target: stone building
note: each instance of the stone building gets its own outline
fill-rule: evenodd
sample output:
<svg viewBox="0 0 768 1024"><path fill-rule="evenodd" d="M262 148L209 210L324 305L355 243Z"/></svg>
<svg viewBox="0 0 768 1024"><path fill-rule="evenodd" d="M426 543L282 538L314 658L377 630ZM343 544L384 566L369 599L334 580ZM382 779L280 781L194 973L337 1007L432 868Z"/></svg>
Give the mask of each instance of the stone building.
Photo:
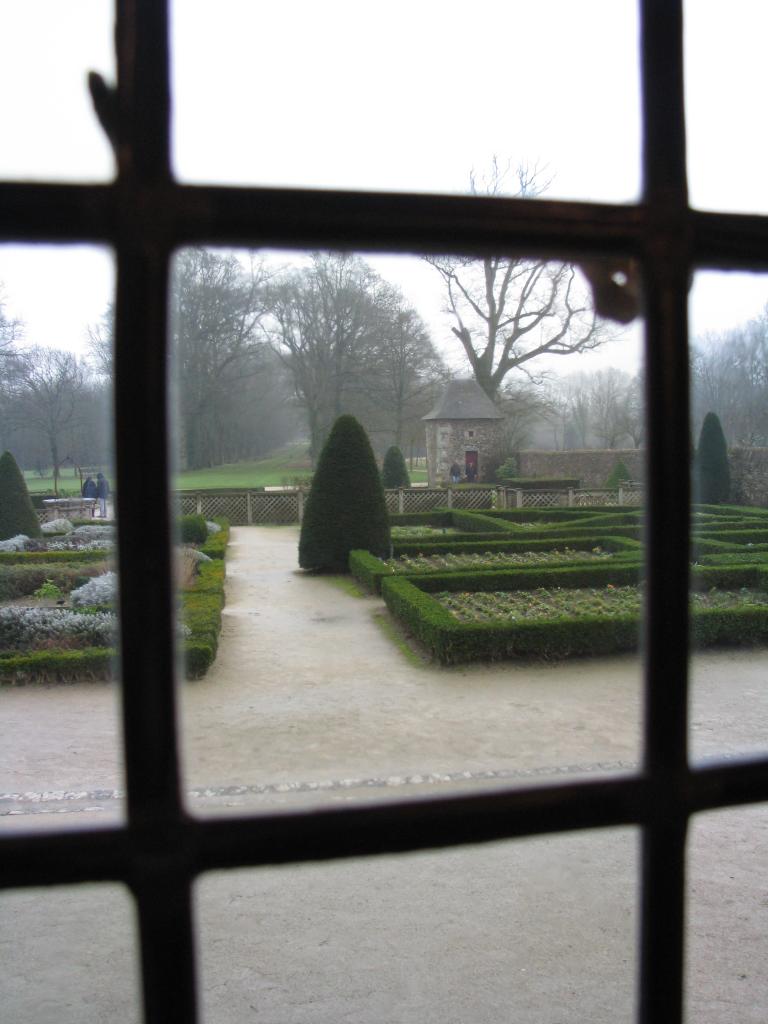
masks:
<svg viewBox="0 0 768 1024"><path fill-rule="evenodd" d="M503 415L474 379L458 379L451 381L433 409L425 417L428 478L430 487L450 482L450 469L454 463L460 470L462 482L483 481L487 461L499 452L502 442Z"/></svg>

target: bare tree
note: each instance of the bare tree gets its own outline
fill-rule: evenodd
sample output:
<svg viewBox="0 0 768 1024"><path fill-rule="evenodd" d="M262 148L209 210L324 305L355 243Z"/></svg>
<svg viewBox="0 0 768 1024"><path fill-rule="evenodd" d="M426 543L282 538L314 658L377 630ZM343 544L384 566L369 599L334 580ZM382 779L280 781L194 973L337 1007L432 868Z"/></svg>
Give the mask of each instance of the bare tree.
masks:
<svg viewBox="0 0 768 1024"><path fill-rule="evenodd" d="M20 340L23 335L23 324L21 320L9 317L6 313L3 298L3 294L2 285L0 285L0 359L11 356L15 353L15 344Z"/></svg>
<svg viewBox="0 0 768 1024"><path fill-rule="evenodd" d="M483 258L429 256L424 258L440 275L445 286L446 310L454 322L451 329L462 345L477 381L494 401L503 382L511 370L521 368L530 373L530 363L542 355L566 355L593 349L606 339L606 327L597 319L588 291L580 285L574 265L500 256ZM497 196L505 194L505 174L494 161L490 175L481 184L471 177L471 192ZM521 165L517 170L517 197L536 197L544 188L537 183L537 172Z"/></svg>
<svg viewBox="0 0 768 1024"><path fill-rule="evenodd" d="M504 453L514 452L529 445L535 428L539 424L552 418L553 411L551 396L542 389L526 381L508 382L503 385L499 395L498 405L506 417L503 425L504 437Z"/></svg>
<svg viewBox="0 0 768 1024"><path fill-rule="evenodd" d="M271 331L272 345L290 375L296 397L307 415L312 459L316 458L334 420L343 412L352 411L349 403L360 400L366 389L365 371L375 363L374 351L385 315L375 299L382 286L380 278L361 258L352 255L315 253L309 266L287 272L270 291Z"/></svg>
<svg viewBox="0 0 768 1024"><path fill-rule="evenodd" d="M17 359L15 371L7 384L11 420L17 426L33 431L45 441L53 468L54 490L57 494L61 463L70 455L68 448L72 430L80 419L87 380L86 370L73 353L61 350L33 347Z"/></svg>
<svg viewBox="0 0 768 1024"><path fill-rule="evenodd" d="M219 464L222 460L222 424L226 417L233 390L241 387L245 376L259 372L258 349L264 340L261 323L266 313L266 290L271 275L264 263L253 259L247 269L233 254L224 255L202 249L186 249L177 259L173 277L171 331L179 398L182 441L188 468L198 468Z"/></svg>
<svg viewBox="0 0 768 1024"><path fill-rule="evenodd" d="M388 432L394 444L402 448L408 426L418 419L419 429L424 430L419 418L428 412L433 400L435 382L447 380L447 372L442 359L433 344L425 325L415 310L406 305L399 290L389 284L383 282L374 295L377 312L377 326L369 353L369 359L363 369L361 383L371 403L384 414Z"/></svg>
<svg viewBox="0 0 768 1024"><path fill-rule="evenodd" d="M728 443L750 446L768 444L768 306L762 314L745 324L725 332L709 334L697 340L693 350L692 367L692 381L694 416L694 429L697 430L707 411L714 411L719 416Z"/></svg>
<svg viewBox="0 0 768 1024"><path fill-rule="evenodd" d="M593 434L605 448L613 449L620 446L620 442L629 435L629 424L628 405L632 383L631 375L612 367L597 371L593 377L590 392L590 406Z"/></svg>

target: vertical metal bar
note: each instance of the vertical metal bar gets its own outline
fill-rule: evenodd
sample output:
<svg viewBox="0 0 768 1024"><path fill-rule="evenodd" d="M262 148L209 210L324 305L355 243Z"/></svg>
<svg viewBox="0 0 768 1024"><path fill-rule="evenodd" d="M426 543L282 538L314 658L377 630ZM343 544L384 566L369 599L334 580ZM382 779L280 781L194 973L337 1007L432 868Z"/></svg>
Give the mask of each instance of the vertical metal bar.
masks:
<svg viewBox="0 0 768 1024"><path fill-rule="evenodd" d="M117 36L119 93L118 162L121 179L137 183L167 181L170 177L170 119L169 28L167 0L117 0Z"/></svg>
<svg viewBox="0 0 768 1024"><path fill-rule="evenodd" d="M644 765L658 793L654 818L645 831L642 938L642 1005L655 1013L641 1016L642 1024L679 1022L682 1009L682 939L684 848L677 835L685 832L684 786L687 770L688 573L688 534L690 508L687 325L687 273L685 252L668 239L659 243L655 256L649 260L646 294L647 340L646 352L648 495L646 527L647 588L646 593ZM681 879L679 891L673 894L658 889L659 881L668 875ZM664 1014L658 1017L660 993L664 993Z"/></svg>
<svg viewBox="0 0 768 1024"><path fill-rule="evenodd" d="M118 81L118 192L119 209L115 343L117 462L119 505L119 537L122 692L129 825L137 843L136 885L140 928L145 1024L196 1021L193 938L188 881L174 864L173 829L183 816L180 793L174 678L171 498L169 483L169 412L166 351L169 248L161 218L152 204L158 188L169 181L170 126L168 9L164 0L117 0Z"/></svg>
<svg viewBox="0 0 768 1024"><path fill-rule="evenodd" d="M189 967L194 961L194 933L189 886L185 878L169 879L165 873L155 879L147 880L135 891L139 912L142 972L144 993L144 1019L147 1024L188 1024L197 1020L196 992L194 984L186 983Z"/></svg>
<svg viewBox="0 0 768 1024"><path fill-rule="evenodd" d="M641 0L644 198L649 212L649 235L646 251L646 378L648 507L646 528L647 592L645 651L645 768L657 793L653 817L643 830L641 948L639 1017L642 1024L679 1024L683 1014L685 843L687 820L684 791L687 768L687 695L689 484L689 413L687 327L688 249L683 62L682 0Z"/></svg>
<svg viewBox="0 0 768 1024"><path fill-rule="evenodd" d="M686 156L683 65L682 0L641 0L641 64L643 107L643 189L646 202L685 205L687 201Z"/></svg>

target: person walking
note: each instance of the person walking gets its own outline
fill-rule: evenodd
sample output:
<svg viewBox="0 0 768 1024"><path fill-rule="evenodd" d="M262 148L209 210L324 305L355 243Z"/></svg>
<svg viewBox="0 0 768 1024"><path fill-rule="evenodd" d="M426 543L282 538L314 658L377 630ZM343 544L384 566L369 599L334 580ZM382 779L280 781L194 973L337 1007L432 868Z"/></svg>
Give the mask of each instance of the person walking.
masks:
<svg viewBox="0 0 768 1024"><path fill-rule="evenodd" d="M108 482L102 473L98 472L96 482L96 495L99 499L100 511L100 518L107 518L107 510L106 503L110 490Z"/></svg>
<svg viewBox="0 0 768 1024"><path fill-rule="evenodd" d="M90 514L92 518L95 513L97 494L97 485L91 476L88 476L82 486L82 498L90 499L91 503L89 507Z"/></svg>

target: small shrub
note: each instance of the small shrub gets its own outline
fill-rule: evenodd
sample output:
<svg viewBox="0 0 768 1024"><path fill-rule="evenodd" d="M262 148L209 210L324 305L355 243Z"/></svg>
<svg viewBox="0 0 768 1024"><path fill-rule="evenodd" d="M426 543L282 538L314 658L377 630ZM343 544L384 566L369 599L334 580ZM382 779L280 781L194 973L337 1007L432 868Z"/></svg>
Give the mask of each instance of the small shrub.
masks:
<svg viewBox="0 0 768 1024"><path fill-rule="evenodd" d="M76 606L88 606L110 604L115 602L117 598L117 576L115 572L109 571L91 580L84 585L72 591L70 597L72 604Z"/></svg>
<svg viewBox="0 0 768 1024"><path fill-rule="evenodd" d="M41 530L44 535L49 534L71 534L74 528L71 521L65 518L61 518L46 522L41 525Z"/></svg>
<svg viewBox="0 0 768 1024"><path fill-rule="evenodd" d="M30 538L23 534L16 535L0 542L0 552L20 552L25 551L28 542Z"/></svg>
<svg viewBox="0 0 768 1024"><path fill-rule="evenodd" d="M205 518L202 515L193 514L181 516L178 522L181 543L186 545L191 544L204 544L208 539L209 532L207 527Z"/></svg>
<svg viewBox="0 0 768 1024"><path fill-rule="evenodd" d="M0 650L15 650L44 649L67 642L83 647L105 647L114 645L117 621L115 615L103 612L84 614L66 609L7 607L0 609Z"/></svg>
<svg viewBox="0 0 768 1024"><path fill-rule="evenodd" d="M53 580L48 578L34 591L33 596L38 599L42 600L46 599L57 600L62 598L63 594L62 590Z"/></svg>
<svg viewBox="0 0 768 1024"><path fill-rule="evenodd" d="M605 483L604 488L610 490L617 489L622 482L631 479L629 471L623 461L619 460L614 466Z"/></svg>

